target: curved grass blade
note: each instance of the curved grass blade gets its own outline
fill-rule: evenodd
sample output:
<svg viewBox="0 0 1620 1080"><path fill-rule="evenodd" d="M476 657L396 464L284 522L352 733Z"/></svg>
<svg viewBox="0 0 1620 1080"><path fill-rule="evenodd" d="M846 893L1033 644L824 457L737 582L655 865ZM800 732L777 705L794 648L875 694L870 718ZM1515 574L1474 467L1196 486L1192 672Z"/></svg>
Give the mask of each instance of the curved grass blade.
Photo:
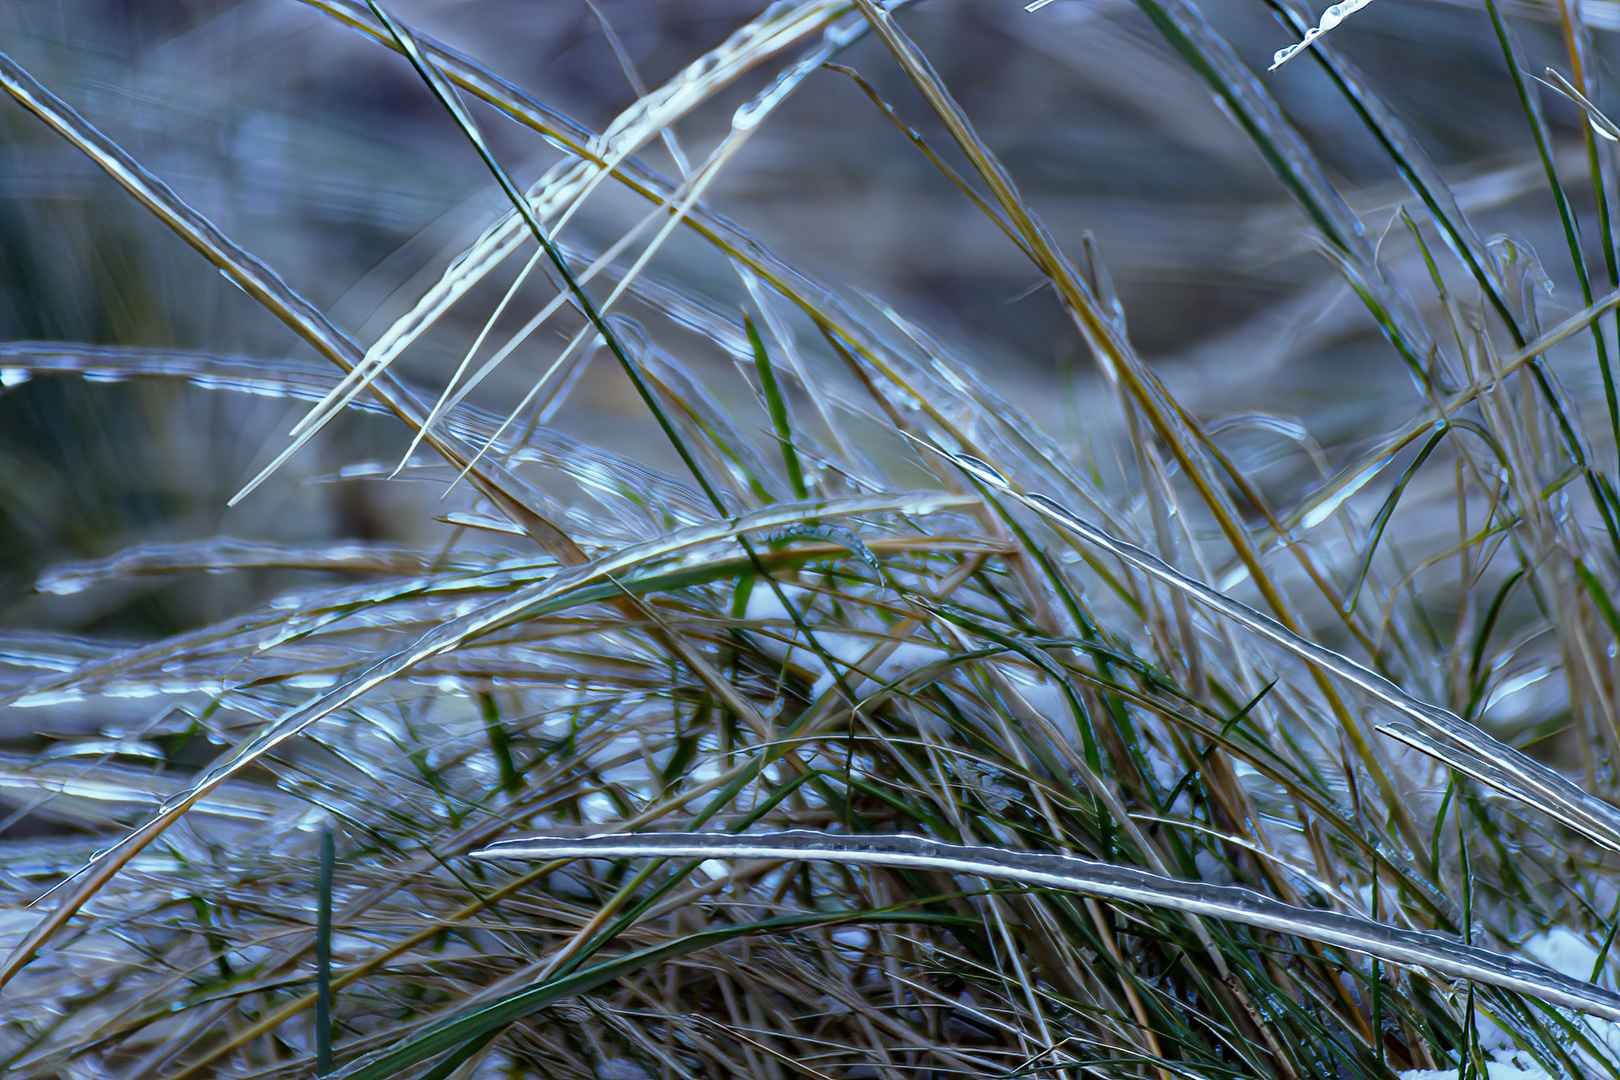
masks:
<svg viewBox="0 0 1620 1080"><path fill-rule="evenodd" d="M1334 674L1417 722L1421 727L1496 765L1515 796L1548 811L1571 828L1609 849L1620 851L1620 811L1581 790L1565 777L1496 739L1452 713L1418 699L1384 677L1345 656L1306 639L1275 620L1183 574L1149 552L1111 536L1043 495L1018 492L996 471L977 459L936 449L980 482L1007 494L1044 517L1226 617L1230 618L1324 671Z"/></svg>
<svg viewBox="0 0 1620 1080"><path fill-rule="evenodd" d="M1332 5L1325 9L1317 25L1308 29L1300 41L1279 50L1274 54L1273 61L1268 70L1274 71L1300 52L1308 48L1319 38L1338 26L1348 17L1368 5L1372 0L1342 0L1342 2Z"/></svg>
<svg viewBox="0 0 1620 1080"><path fill-rule="evenodd" d="M910 867L1013 881L1120 902L1139 903L1237 923L1320 942L1397 963L1427 969L1455 978L1485 983L1610 1020L1620 1020L1620 995L1518 958L1500 955L1435 934L1383 925L1363 917L1294 906L1245 888L1182 881L1134 869L1061 854L1018 852L983 846L960 846L906 834L843 836L804 830L751 835L650 833L561 838L543 836L503 842L473 853L476 858L540 860L575 858L674 857L831 861L844 864Z"/></svg>
<svg viewBox="0 0 1620 1080"><path fill-rule="evenodd" d="M1328 519L1336 508L1362 488L1393 460L1396 454L1442 421L1441 415L1452 416L1480 395L1500 385L1496 377L1472 384L1446 399L1442 407L1428 406L1415 417L1389 433L1317 487L1280 519L1290 537L1298 534L1295 530L1308 530ZM1620 290L1614 290L1559 323L1499 363L1496 375L1504 378L1530 364L1555 345L1590 326L1620 304ZM1216 579L1229 584L1241 579L1243 567L1217 575ZM1273 532L1267 541L1262 533L1261 550L1282 540Z"/></svg>
<svg viewBox="0 0 1620 1080"><path fill-rule="evenodd" d="M1586 113L1589 124L1598 135L1611 142L1620 141L1620 128L1565 77L1554 68L1549 66L1545 70L1546 78L1536 77L1538 81L1554 90L1575 104Z"/></svg>
<svg viewBox="0 0 1620 1080"><path fill-rule="evenodd" d="M1368 538L1358 569L1346 591L1343 609L1348 615L1355 611L1360 591L1368 574L1380 540L1407 486L1450 430L1448 426L1441 426L1420 449L1414 459L1401 474L1376 515L1368 531Z"/></svg>
<svg viewBox="0 0 1620 1080"><path fill-rule="evenodd" d="M1556 818L1560 816L1556 808L1537 802L1526 796L1521 786L1494 763L1468 751L1444 742L1403 723L1391 723L1378 726L1379 731L1438 760L1450 768L1512 797L1518 798Z"/></svg>

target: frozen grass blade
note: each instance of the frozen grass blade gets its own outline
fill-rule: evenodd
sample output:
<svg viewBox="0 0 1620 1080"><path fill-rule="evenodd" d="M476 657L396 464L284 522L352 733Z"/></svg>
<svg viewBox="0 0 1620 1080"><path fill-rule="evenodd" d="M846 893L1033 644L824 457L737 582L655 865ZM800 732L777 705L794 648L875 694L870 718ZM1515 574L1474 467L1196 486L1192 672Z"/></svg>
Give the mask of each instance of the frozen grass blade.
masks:
<svg viewBox="0 0 1620 1080"><path fill-rule="evenodd" d="M761 387L781 450L783 460L795 498L803 500L808 497L803 473L793 441L793 433L785 401L776 379L772 362L752 320L745 315L745 328L754 353L755 364L761 383Z"/></svg>
<svg viewBox="0 0 1620 1080"><path fill-rule="evenodd" d="M1545 70L1545 78L1538 77L1538 81L1564 96L1583 110L1593 131L1610 142L1620 141L1620 129L1577 88L1565 77L1554 68L1548 66Z"/></svg>
<svg viewBox="0 0 1620 1080"><path fill-rule="evenodd" d="M1573 268L1586 305L1593 305L1593 292L1574 213L1557 171L1539 97L1531 83L1527 82L1512 31L1493 0L1486 0L1486 9L1546 174L1548 188L1554 199ZM1539 363L1532 362L1530 369L1560 429L1569 452L1577 467L1586 468L1587 454L1581 438L1569 420L1564 402ZM1600 370L1603 376L1613 433L1620 449L1620 404L1617 400L1606 342L1596 322L1591 327ZM1611 546L1620 555L1620 503L1616 502L1612 488L1605 488L1589 473L1588 480L1595 503L1608 528Z"/></svg>
<svg viewBox="0 0 1620 1080"><path fill-rule="evenodd" d="M448 110L566 284L573 302L595 329L614 356L677 453L718 512L724 513L726 509L638 367L595 303L586 294L527 199L495 159L452 86L426 56L413 37L386 13L375 0L367 0L368 8L385 27L440 102Z"/></svg>
<svg viewBox="0 0 1620 1080"><path fill-rule="evenodd" d="M436 553L381 545L337 544L322 548L299 548L216 537L198 542L168 545L147 545L122 552L108 560L55 566L42 575L35 586L41 592L62 595L75 593L103 583L129 578L196 572L214 573L259 569L297 569L406 576L423 573L432 567Z"/></svg>
<svg viewBox="0 0 1620 1080"><path fill-rule="evenodd" d="M1441 426L1419 449L1413 459L1402 472L1375 516L1369 530L1360 565L1347 590L1343 606L1347 614L1353 613L1380 541L1392 517L1407 486L1435 449L1449 433L1449 429Z"/></svg>
<svg viewBox="0 0 1620 1080"><path fill-rule="evenodd" d="M1322 942L1397 963L1497 986L1610 1020L1620 1020L1620 995L1516 958L1502 956L1432 934L1401 930L1366 919L1317 910L1294 908L1251 890L1178 881L1133 869L1064 855L1015 852L980 846L951 845L926 837L900 835L845 837L825 833L800 831L768 834L607 834L580 838L536 837L506 841L473 854L484 859L550 860L563 858L666 857L837 861L850 864L917 867L1073 891L1112 901L1166 907L1210 918L1228 920Z"/></svg>
<svg viewBox="0 0 1620 1080"><path fill-rule="evenodd" d="M0 53L0 83L19 102L92 159L148 209L264 307L347 373L362 360L358 347L315 307L291 290L272 270L233 242L75 112L4 55ZM480 490L549 551L578 562L577 549L562 531L526 507L520 493L524 485L495 466L473 471ZM422 425L423 407L391 381L376 384L373 391L388 409L415 428ZM430 444L453 463L466 464L470 456L446 440L435 438ZM0 964L0 986L9 979L10 969Z"/></svg>
<svg viewBox="0 0 1620 1080"><path fill-rule="evenodd" d="M608 175L625 179L625 169L644 173L629 156L658 133L765 58L827 24L843 6L822 0L785 11L771 9L618 117L600 137L529 98L476 65L432 42L418 42L419 51L454 83L529 122L538 122L548 139L581 157L575 166L553 170L536 186L536 210L543 217L556 212L558 229ZM436 285L372 347L364 363L293 430L298 437L329 420L338 406L359 390L441 317L449 306L517 249L524 223L519 213L492 226L474 247L452 263ZM359 0L311 3L401 52L400 39ZM648 174L654 188L637 187L661 207L676 204L676 192ZM687 220L703 211L689 208L677 220Z"/></svg>
<svg viewBox="0 0 1620 1080"><path fill-rule="evenodd" d="M31 375L80 374L97 381L149 379L182 381L202 389L318 402L332 390L339 380L332 366L285 358L231 357L176 350L101 347L68 343L0 342L0 366ZM641 501L660 504L690 521L708 514L710 508L697 492L664 474L549 429L532 430L523 441L496 439L503 419L462 403L441 416L440 422L450 435L466 444L489 445L493 439L499 457L510 456L514 463L540 462L571 476L585 487L619 495L632 491ZM349 399L348 408L367 413L388 413L387 407L372 397ZM409 386L406 391L420 401L423 395Z"/></svg>
<svg viewBox="0 0 1620 1080"><path fill-rule="evenodd" d="M1276 621L1180 573L1150 553L1109 535L1042 495L1020 493L994 469L972 458L939 450L979 482L1004 493L1058 525L1273 642L1317 668L1341 678L1412 719L1435 734L1495 763L1512 786L1511 793L1555 814L1560 821L1596 842L1620 852L1620 811L1586 793L1554 771L1484 733L1451 712L1421 701L1384 677L1345 656L1303 638Z"/></svg>
<svg viewBox="0 0 1620 1080"><path fill-rule="evenodd" d="M1429 367L1438 351L1409 298L1388 280L1359 222L1323 172L1305 143L1286 121L1274 101L1243 64L1229 44L1214 31L1195 8L1178 0L1137 0L1140 7L1170 43L1218 95L1264 157L1268 165L1320 231L1349 282L1418 379L1427 380Z"/></svg>

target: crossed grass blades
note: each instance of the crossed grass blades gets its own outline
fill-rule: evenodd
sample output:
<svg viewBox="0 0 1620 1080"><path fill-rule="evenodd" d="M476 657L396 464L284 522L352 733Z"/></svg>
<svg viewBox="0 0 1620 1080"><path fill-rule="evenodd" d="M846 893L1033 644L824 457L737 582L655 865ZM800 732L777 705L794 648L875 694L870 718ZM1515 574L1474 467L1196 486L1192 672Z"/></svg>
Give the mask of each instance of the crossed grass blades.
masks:
<svg viewBox="0 0 1620 1080"><path fill-rule="evenodd" d="M13 813L80 827L47 846L5 840L4 1071L22 1076L898 1076L1386 1077L1413 1067L1481 1071L1487 1022L1551 1075L1620 1075L1607 1039L1620 999L1600 984L1617 922L1603 861L1620 847L1615 781L1620 508L1609 314L1620 297L1601 116L1584 146L1599 227L1581 229L1508 13L1485 3L1563 225L1582 305L1552 313L1525 246L1483 239L1413 138L1326 37L1294 61L1319 65L1410 190L1394 228L1427 269L1434 295L1414 300L1262 83L1190 3L1137 5L1245 131L1413 379L1411 408L1292 505L1276 505L1142 364L1096 247L1061 248L888 6L866 0L775 5L660 86L600 131L591 131L367 3L312 3L414 68L510 204L377 340L362 346L13 61L0 59L4 87L316 351L322 362L31 342L0 346L6 385L43 375L162 380L310 403L282 453L237 496L243 499L347 410L391 414L412 431L411 453L389 471L448 485L454 540L439 551L355 544L296 548L228 539L142 547L48 573L39 589L63 595L139 576L281 568L342 572L345 584L301 589L231 618L139 646L14 631L4 637L4 701L37 717L119 696L171 696L154 728L0 766ZM1076 457L903 316L874 299L859 306L787 266L703 200L717 176L786 98L849 75L1041 274L1106 377L1130 439ZM617 364L673 452L674 476L550 429L587 364ZM486 281L505 294L442 387L411 387L393 363ZM860 38L878 39L953 144L934 147L840 58ZM568 327L526 395L504 416L471 405L472 390L551 322ZM660 341L664 322L698 332L731 357L753 407L728 411ZM645 272L675 235L709 244L735 272L735 297L710 297ZM673 125L761 65L774 74L707 154L680 144ZM1591 983L1512 955L1526 929L1556 921L1602 943ZM480 103L535 132L559 157L538 180L510 175L481 137ZM642 221L600 252L568 234L583 204L610 187L645 199ZM1556 5L1569 56L1553 84L1595 111L1603 90L1576 5ZM1495 725L1491 706L1536 683L1560 688L1528 728ZM227 750L190 776L164 755L204 739ZM537 288L549 296L515 335L500 318ZM1272 2L1287 34L1305 35L1309 13ZM1578 764L1572 779L1531 756L1537 743ZM675 168L670 178L637 157L658 142Z"/></svg>

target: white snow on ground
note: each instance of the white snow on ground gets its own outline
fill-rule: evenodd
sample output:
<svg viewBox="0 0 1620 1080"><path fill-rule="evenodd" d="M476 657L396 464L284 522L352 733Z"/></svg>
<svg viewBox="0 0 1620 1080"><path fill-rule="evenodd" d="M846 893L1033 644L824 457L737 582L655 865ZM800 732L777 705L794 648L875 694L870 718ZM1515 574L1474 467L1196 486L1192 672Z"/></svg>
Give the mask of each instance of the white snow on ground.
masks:
<svg viewBox="0 0 1620 1080"><path fill-rule="evenodd" d="M1591 980L1599 949L1584 937L1564 927L1555 927L1533 936L1520 946L1527 955L1553 970L1583 981ZM1607 970L1601 974L1608 976L1600 981L1612 985L1612 973Z"/></svg>

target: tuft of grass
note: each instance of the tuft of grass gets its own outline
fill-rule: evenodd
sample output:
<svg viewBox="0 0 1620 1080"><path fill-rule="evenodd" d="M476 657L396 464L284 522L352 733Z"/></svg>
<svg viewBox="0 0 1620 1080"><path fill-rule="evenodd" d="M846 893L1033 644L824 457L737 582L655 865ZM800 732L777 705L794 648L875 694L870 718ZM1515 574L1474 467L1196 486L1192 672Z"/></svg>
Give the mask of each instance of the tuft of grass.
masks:
<svg viewBox="0 0 1620 1080"><path fill-rule="evenodd" d="M431 542L160 538L50 568L37 582L40 605L198 575L261 575L253 600L139 641L17 627L0 632L0 703L51 741L0 754L1 1066L8 1076L669 1077L1044 1076L1386 1078L1414 1069L1620 1076L1620 1002L1610 952L1618 928L1620 523L1611 327L1619 298L1601 48L1574 3L1476 13L1496 48L1577 287L1568 306L1523 238L1486 236L1468 201L1350 56L1359 38L1316 35L1293 60L1402 186L1384 234L1290 113L1285 79L1262 77L1227 23L1181 0L1140 0L1129 25L1219 102L1383 355L1409 375L1407 397L1324 447L1302 422L1264 412L1204 416L1143 353L1095 237L1067 245L918 38L909 4L826 0L771 5L663 81L643 80L607 9L589 6L636 100L596 131L415 28L382 0L309 0L420 81L447 138L496 183L473 237L398 284L406 303L362 341L11 57L0 57L0 86L305 345L316 359L75 341L0 342L4 383L135 381L273 399L305 410L231 501L247 506L291 485L296 462L363 416L403 426L404 437L334 473L433 490L410 511L443 524ZM921 317L793 267L721 211L724 178L802 97L846 90L851 76L878 120L1021 260L1101 374L1092 406L1116 418L1079 442L1055 436ZM1579 107L1580 175L1572 175L1528 63L1552 41L1559 90ZM613 385L640 408L638 455L617 430L570 436L561 424ZM1240 431L1283 439L1316 469L1308 484L1282 483ZM1296 4L1263 2L1282 42L1320 24ZM503 120L552 156L539 168L490 134ZM592 212L639 201L604 244ZM163 702L130 722L95 719L129 701ZM687 134L720 103L730 110L707 140Z"/></svg>

